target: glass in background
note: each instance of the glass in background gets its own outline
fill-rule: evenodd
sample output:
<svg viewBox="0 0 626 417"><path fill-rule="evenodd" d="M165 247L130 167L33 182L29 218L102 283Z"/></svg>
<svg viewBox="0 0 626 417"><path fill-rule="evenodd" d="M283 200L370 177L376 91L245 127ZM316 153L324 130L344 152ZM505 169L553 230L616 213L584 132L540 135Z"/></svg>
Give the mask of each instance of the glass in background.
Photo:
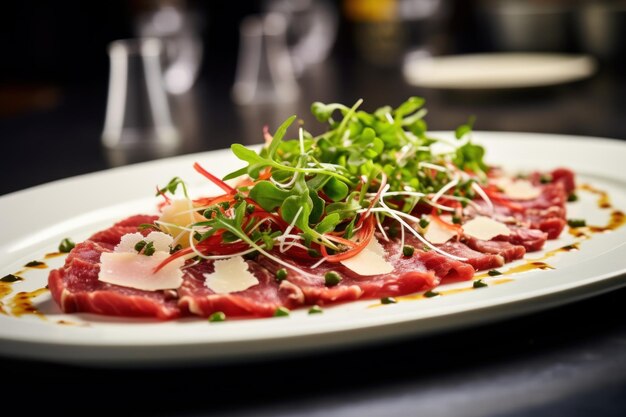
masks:
<svg viewBox="0 0 626 417"><path fill-rule="evenodd" d="M163 43L166 68L164 75L165 87L170 94L182 94L190 90L197 79L203 56L203 45L201 33L203 23L200 15L189 9L184 1L178 0L158 0L138 13L135 23L135 29L137 36L142 38L149 37L160 39Z"/></svg>
<svg viewBox="0 0 626 417"><path fill-rule="evenodd" d="M164 47L160 40L152 38L139 39L118 40L111 43L108 50L110 59L110 71L105 123L102 135L102 142L113 165L118 165L166 156L175 154L181 143L181 137L173 122L169 99L164 86Z"/></svg>
<svg viewBox="0 0 626 417"><path fill-rule="evenodd" d="M299 89L296 81L292 63L286 41L287 21L284 15L277 13L270 13L262 15L252 15L245 18L240 26L240 42L236 76L232 91L233 100L239 105L281 103L294 101L299 95Z"/></svg>
<svg viewBox="0 0 626 417"><path fill-rule="evenodd" d="M308 67L322 62L327 59L335 42L338 28L339 15L333 3L327 0L265 0L263 9L268 13L281 13L287 21L286 40L294 71L296 76L301 75Z"/></svg>

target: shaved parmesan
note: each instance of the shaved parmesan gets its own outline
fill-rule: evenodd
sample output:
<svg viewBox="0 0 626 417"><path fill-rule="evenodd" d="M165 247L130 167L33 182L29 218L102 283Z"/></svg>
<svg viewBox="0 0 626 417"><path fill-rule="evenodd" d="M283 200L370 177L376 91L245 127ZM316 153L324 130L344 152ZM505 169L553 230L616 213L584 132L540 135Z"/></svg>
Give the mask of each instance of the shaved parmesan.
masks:
<svg viewBox="0 0 626 417"><path fill-rule="evenodd" d="M151 232L145 237L140 233L130 233L122 236L120 243L115 247L114 252L129 252L136 253L135 246L139 241L153 242L154 249L157 251L169 252L173 239L170 235L160 232Z"/></svg>
<svg viewBox="0 0 626 417"><path fill-rule="evenodd" d="M517 200L529 200L537 198L541 194L541 190L539 187L535 187L530 181L523 179L512 179L508 177L504 177L496 180L496 185L503 190L503 193L509 198Z"/></svg>
<svg viewBox="0 0 626 417"><path fill-rule="evenodd" d="M259 284L258 280L248 269L248 265L241 256L235 256L230 258L222 260L217 260L213 263L215 269L213 273L204 273L205 285L215 293L220 294L243 291L251 287Z"/></svg>
<svg viewBox="0 0 626 417"><path fill-rule="evenodd" d="M182 199L184 200L174 200L168 205L163 208L163 211L158 221L168 224L159 225L164 231L172 235L181 246L185 247L189 247L189 232L182 229L198 222L207 221L204 217L197 213L191 200Z"/></svg>
<svg viewBox="0 0 626 417"><path fill-rule="evenodd" d="M478 216L463 225L463 231L465 235L482 240L490 240L499 235L507 236L511 234L510 229L504 224L488 217Z"/></svg>
<svg viewBox="0 0 626 417"><path fill-rule="evenodd" d="M424 236L424 238L433 244L441 244L445 243L453 237L457 235L457 231L452 228L447 227L439 222L431 219L429 224L426 229Z"/></svg>
<svg viewBox="0 0 626 417"><path fill-rule="evenodd" d="M147 256L129 252L102 252L100 269L98 280L104 282L121 286L148 291L153 291L178 288L182 283L182 277L183 273L180 268L183 266L184 262L183 258L176 259L168 264L156 273L153 272L155 268L169 256L169 252L160 252L160 251L151 256Z"/></svg>
<svg viewBox="0 0 626 417"><path fill-rule="evenodd" d="M385 259L385 252L382 246L374 236L365 248L356 255L348 259L341 261L341 264L345 266L360 275L365 276L369 276L383 274L392 272L395 267Z"/></svg>

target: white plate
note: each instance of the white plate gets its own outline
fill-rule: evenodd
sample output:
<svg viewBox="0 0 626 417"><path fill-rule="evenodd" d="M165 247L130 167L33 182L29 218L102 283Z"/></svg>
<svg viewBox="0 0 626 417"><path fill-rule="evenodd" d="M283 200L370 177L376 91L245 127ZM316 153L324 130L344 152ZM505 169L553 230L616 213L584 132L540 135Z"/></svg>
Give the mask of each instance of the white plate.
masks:
<svg viewBox="0 0 626 417"><path fill-rule="evenodd" d="M538 87L559 84L584 79L594 73L596 66L595 60L591 56L541 53L492 53L433 57L409 56L405 62L403 70L406 81L415 86L450 89L493 89Z"/></svg>
<svg viewBox="0 0 626 417"><path fill-rule="evenodd" d="M500 319L573 301L621 286L626 283L626 226L611 232L597 235L580 244L580 251L559 254L545 261L557 269L512 275L513 282L436 298L401 301L397 304L372 307L377 301L361 301L324 309L324 314L307 315L305 309L292 312L290 317L210 323L194 318L162 323L143 320L125 320L85 314L62 315L46 292L32 301L47 317L0 315L0 354L57 361L93 364L155 365L194 361L220 361L255 357L259 355L295 353L425 334ZM214 191L190 166L196 160L217 174L224 174L240 164L226 150L151 162L63 180L0 197L1 222L0 276L17 271L26 263L54 250L62 238L70 237L78 241L128 215L141 212L154 212L153 188L177 175L186 179L195 195ZM608 191L616 208L626 208L626 183L623 175L626 147L624 143L604 139L518 133L497 133L477 132L475 138L487 146L487 160L513 169L547 169L560 165L575 168L580 181ZM570 206L571 217L585 217L592 224L605 224L608 212L597 208L595 195L581 191L582 202ZM31 291L45 286L48 270L33 270L23 273L25 280L13 285L15 291ZM548 242L547 249L554 249L572 242L573 237L565 231L561 239ZM45 260L53 267L60 265L64 258ZM8 305L12 294L2 300Z"/></svg>

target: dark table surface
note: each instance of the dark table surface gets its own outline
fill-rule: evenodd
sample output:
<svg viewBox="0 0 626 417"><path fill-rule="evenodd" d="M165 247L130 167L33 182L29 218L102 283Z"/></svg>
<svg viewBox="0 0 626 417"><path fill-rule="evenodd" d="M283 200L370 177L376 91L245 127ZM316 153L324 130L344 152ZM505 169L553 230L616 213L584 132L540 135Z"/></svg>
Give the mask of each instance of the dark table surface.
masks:
<svg viewBox="0 0 626 417"><path fill-rule="evenodd" d="M142 415L333 416L552 416L626 416L626 321L623 307L626 300L626 288L583 301L518 318L424 337L408 336L402 340L322 353L310 353L288 358L274 357L237 363L137 370L90 368L0 358L6 404L23 395L25 411L44 410L61 400L70 414L82 413L80 407L66 406L72 399L98 397L98 411ZM290 114L298 114L312 130L316 130L307 108L313 100L351 103L363 97L368 110L387 104L397 105L412 94L427 98L429 128L448 131L476 114L478 130L542 132L626 139L626 80L617 72L605 67L589 80L548 88L492 92L461 92L420 89L406 85L397 71L346 65L333 66L331 62L311 70L301 79L302 93L297 103L280 106L237 107L229 100L230 79L202 78L191 94L175 99L174 110L186 139L177 154L223 148L233 142L260 143L262 125L276 126ZM129 161L113 161L99 146L106 102L106 84L47 89L49 106L0 120L0 135L3 145L1 195L58 179L105 169Z"/></svg>

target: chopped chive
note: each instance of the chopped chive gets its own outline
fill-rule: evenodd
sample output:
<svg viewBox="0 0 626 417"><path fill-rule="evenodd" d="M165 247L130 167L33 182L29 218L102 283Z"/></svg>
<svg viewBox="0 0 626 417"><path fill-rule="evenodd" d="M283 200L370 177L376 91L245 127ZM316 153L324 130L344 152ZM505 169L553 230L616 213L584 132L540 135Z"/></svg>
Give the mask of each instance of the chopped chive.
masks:
<svg viewBox="0 0 626 417"><path fill-rule="evenodd" d="M71 251L75 246L74 242L68 238L64 238L60 243L58 247L59 252L63 253L67 253Z"/></svg>
<svg viewBox="0 0 626 417"><path fill-rule="evenodd" d="M253 214L256 209L256 207L252 204L248 204L246 207L246 213L249 214Z"/></svg>
<svg viewBox="0 0 626 417"><path fill-rule="evenodd" d="M290 312L289 309L286 308L281 306L276 309L273 316L276 317L284 317L289 316Z"/></svg>
<svg viewBox="0 0 626 417"><path fill-rule="evenodd" d="M586 221L583 219L568 219L567 222L568 226L572 228L585 227L586 225Z"/></svg>
<svg viewBox="0 0 626 417"><path fill-rule="evenodd" d="M226 320L226 316L224 312L220 311L219 311L211 314L208 319L209 322L222 322Z"/></svg>
<svg viewBox="0 0 626 417"><path fill-rule="evenodd" d="M481 288L486 287L489 285L482 280L483 279L478 279L473 282L473 288Z"/></svg>
<svg viewBox="0 0 626 417"><path fill-rule="evenodd" d="M203 216L208 219L211 219L215 213L216 212L215 209L211 208L207 208L203 213Z"/></svg>
<svg viewBox="0 0 626 417"><path fill-rule="evenodd" d="M317 305L313 305L308 311L308 314L318 314L323 313L323 311L321 307Z"/></svg>
<svg viewBox="0 0 626 417"><path fill-rule="evenodd" d="M236 193L234 197L235 201L239 202L243 200L244 198L244 196L240 193Z"/></svg>
<svg viewBox="0 0 626 417"><path fill-rule="evenodd" d="M325 285L328 286L334 286L338 284L342 279L340 275L336 272L332 271L330 271L325 274L324 279L325 277Z"/></svg>
<svg viewBox="0 0 626 417"><path fill-rule="evenodd" d="M8 274L1 278L0 277L0 281L6 283L12 283L17 281L21 281L24 279L20 277L12 274Z"/></svg>
<svg viewBox="0 0 626 417"><path fill-rule="evenodd" d="M494 269L489 271L486 273L490 276L497 276L502 275L502 272Z"/></svg>
<svg viewBox="0 0 626 417"><path fill-rule="evenodd" d="M44 262L36 261L31 261L24 265L26 267L37 267L45 265L45 263Z"/></svg>
<svg viewBox="0 0 626 417"><path fill-rule="evenodd" d="M313 258L317 258L321 257L321 256L320 252L315 249L311 248L310 247L307 251L308 255Z"/></svg>
<svg viewBox="0 0 626 417"><path fill-rule="evenodd" d="M573 192L569 194L567 200L569 202L573 202L578 201L578 195L575 193Z"/></svg>
<svg viewBox="0 0 626 417"><path fill-rule="evenodd" d="M152 256L155 252L154 243L151 241L145 245L145 246L143 250L143 254L147 256Z"/></svg>
<svg viewBox="0 0 626 417"><path fill-rule="evenodd" d="M413 246L408 245L404 245L402 249L403 255L406 257L412 257L414 253L415 249Z"/></svg>
<svg viewBox="0 0 626 417"><path fill-rule="evenodd" d="M142 240L135 244L134 248L138 253L142 251L146 245L147 243L146 241Z"/></svg>
<svg viewBox="0 0 626 417"><path fill-rule="evenodd" d="M548 174L543 174L545 175L541 175L540 179L540 183L545 184L552 182L552 176Z"/></svg>
<svg viewBox="0 0 626 417"><path fill-rule="evenodd" d="M160 229L157 225L149 223L143 223L138 226L138 230L143 230L152 229L158 231L160 231ZM64 239L62 242L62 243L66 240L67 240L71 243L72 242L68 239Z"/></svg>
<svg viewBox="0 0 626 417"><path fill-rule="evenodd" d="M384 297L380 299L381 304L393 304L397 303L397 300L393 297Z"/></svg>
<svg viewBox="0 0 626 417"><path fill-rule="evenodd" d="M181 244L177 244L175 247L171 248L170 249L170 254L172 254L182 249L182 245Z"/></svg>
<svg viewBox="0 0 626 417"><path fill-rule="evenodd" d="M452 218L452 223L455 224L461 224L461 217L456 215L453 215Z"/></svg>
<svg viewBox="0 0 626 417"><path fill-rule="evenodd" d="M432 290L430 290L424 293L425 298L426 297L429 298L436 297L440 295L440 293Z"/></svg>
<svg viewBox="0 0 626 417"><path fill-rule="evenodd" d="M286 279L288 275L288 271L284 268L280 268L282 269L278 269L275 274L276 280L280 282Z"/></svg>
<svg viewBox="0 0 626 417"><path fill-rule="evenodd" d="M219 203L219 205L222 209L226 210L230 208L230 202L226 201L224 202Z"/></svg>

